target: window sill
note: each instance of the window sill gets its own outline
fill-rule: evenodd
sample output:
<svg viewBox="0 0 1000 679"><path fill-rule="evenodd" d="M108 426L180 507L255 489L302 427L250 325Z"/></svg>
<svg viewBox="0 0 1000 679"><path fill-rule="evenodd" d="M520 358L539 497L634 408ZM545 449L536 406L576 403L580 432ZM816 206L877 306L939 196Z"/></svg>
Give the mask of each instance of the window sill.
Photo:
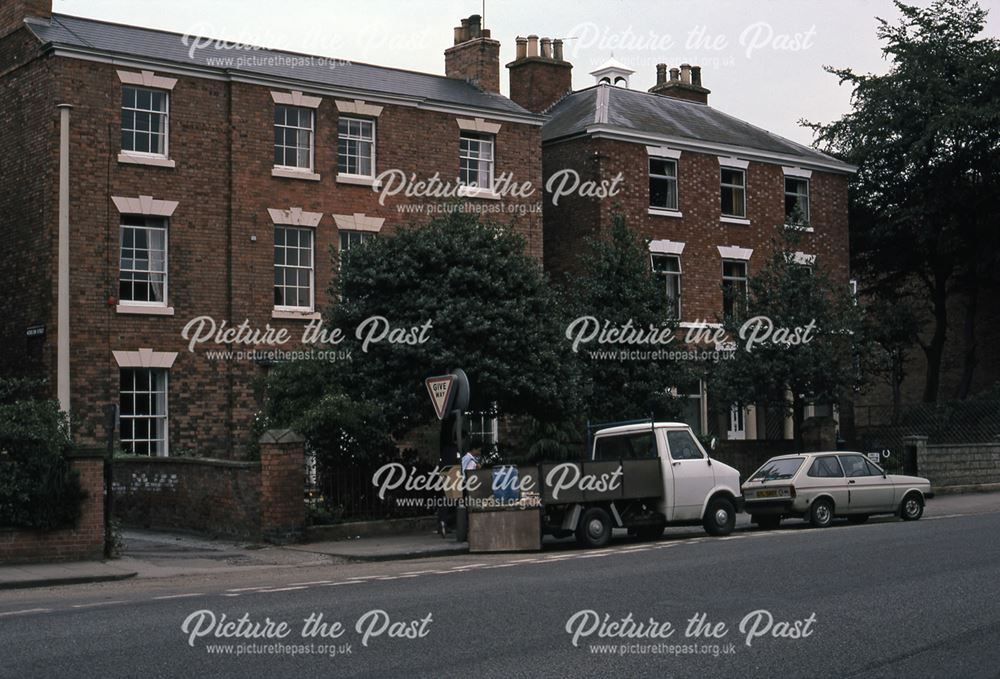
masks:
<svg viewBox="0 0 1000 679"><path fill-rule="evenodd" d="M272 319L299 320L321 320L321 313L307 310L273 309L272 314Z"/></svg>
<svg viewBox="0 0 1000 679"><path fill-rule="evenodd" d="M751 225L751 220L744 218L725 216L721 216L720 220L722 223L743 225L747 226Z"/></svg>
<svg viewBox="0 0 1000 679"><path fill-rule="evenodd" d="M381 185L374 177L338 174L336 178L337 183L370 187L377 190Z"/></svg>
<svg viewBox="0 0 1000 679"><path fill-rule="evenodd" d="M501 200L503 196L488 189L467 187L461 186L458 192L459 197L468 198L490 200Z"/></svg>
<svg viewBox="0 0 1000 679"><path fill-rule="evenodd" d="M672 210L663 208L649 207L648 212L649 215L662 216L666 217L681 218L683 217L683 213L678 210Z"/></svg>
<svg viewBox="0 0 1000 679"><path fill-rule="evenodd" d="M681 322L677 326L684 329L718 329L723 327L722 324L714 322Z"/></svg>
<svg viewBox="0 0 1000 679"><path fill-rule="evenodd" d="M174 316L174 308L166 306L149 306L137 304L133 304L125 303L116 305L116 312L120 314L145 315L170 316Z"/></svg>
<svg viewBox="0 0 1000 679"><path fill-rule="evenodd" d="M272 177L316 181L321 181L321 175L315 173L306 169L300 169L277 167L273 167L271 173Z"/></svg>
<svg viewBox="0 0 1000 679"><path fill-rule="evenodd" d="M118 156L118 162L125 164L133 164L169 168L175 168L176 164L174 160L159 156L151 156L121 152Z"/></svg>
<svg viewBox="0 0 1000 679"><path fill-rule="evenodd" d="M812 227L808 226L793 224L785 224L783 228L790 230L808 233L812 233L816 230Z"/></svg>

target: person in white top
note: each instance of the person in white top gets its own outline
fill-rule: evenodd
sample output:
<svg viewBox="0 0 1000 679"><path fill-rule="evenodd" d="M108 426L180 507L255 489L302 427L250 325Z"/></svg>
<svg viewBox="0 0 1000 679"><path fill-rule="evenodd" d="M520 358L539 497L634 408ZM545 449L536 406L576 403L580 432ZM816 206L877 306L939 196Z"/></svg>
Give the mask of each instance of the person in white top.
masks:
<svg viewBox="0 0 1000 679"><path fill-rule="evenodd" d="M478 446L474 446L461 458L461 468L464 479L466 471L479 469L481 465L481 448Z"/></svg>

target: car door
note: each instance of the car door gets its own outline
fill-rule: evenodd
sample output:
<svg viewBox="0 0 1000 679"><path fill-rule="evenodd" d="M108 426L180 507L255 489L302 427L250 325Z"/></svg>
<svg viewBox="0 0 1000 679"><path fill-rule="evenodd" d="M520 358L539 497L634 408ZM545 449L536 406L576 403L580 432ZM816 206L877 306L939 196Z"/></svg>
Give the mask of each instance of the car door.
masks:
<svg viewBox="0 0 1000 679"><path fill-rule="evenodd" d="M671 520L680 521L700 519L704 503L708 494L715 485L714 472L708 458L688 429L667 430L664 433L672 477L674 510Z"/></svg>
<svg viewBox="0 0 1000 679"><path fill-rule="evenodd" d="M848 454L838 456L844 468L848 483L850 513L868 513L891 512L894 508L894 491L893 484L883 475L882 471L870 462L861 454Z"/></svg>

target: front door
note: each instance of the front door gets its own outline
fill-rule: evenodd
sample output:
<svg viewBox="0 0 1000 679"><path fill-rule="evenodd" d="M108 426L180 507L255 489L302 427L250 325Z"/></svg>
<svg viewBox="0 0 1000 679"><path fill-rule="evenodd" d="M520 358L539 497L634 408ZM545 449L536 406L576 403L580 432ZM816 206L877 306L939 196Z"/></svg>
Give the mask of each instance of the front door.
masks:
<svg viewBox="0 0 1000 679"><path fill-rule="evenodd" d="M746 440L745 408L737 404L731 405L729 423L727 433L727 440Z"/></svg>
<svg viewBox="0 0 1000 679"><path fill-rule="evenodd" d="M877 467L860 454L839 455L847 477L849 496L849 505L851 513L871 513L892 511L894 500L894 489L892 484Z"/></svg>
<svg viewBox="0 0 1000 679"><path fill-rule="evenodd" d="M708 458L688 430L665 430L665 436L668 449L670 469L673 479L673 513L670 520L681 521L701 519L702 510L706 497L715 484L714 472Z"/></svg>

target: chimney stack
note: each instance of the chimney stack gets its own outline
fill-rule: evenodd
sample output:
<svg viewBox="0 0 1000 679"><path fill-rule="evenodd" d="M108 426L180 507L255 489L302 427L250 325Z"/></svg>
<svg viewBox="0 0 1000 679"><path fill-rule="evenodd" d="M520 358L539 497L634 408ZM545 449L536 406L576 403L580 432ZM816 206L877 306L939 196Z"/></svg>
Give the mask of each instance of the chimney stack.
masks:
<svg viewBox="0 0 1000 679"><path fill-rule="evenodd" d="M537 35L532 34L524 38L519 36L516 40L517 46L516 59L506 65L510 73L510 99L529 110L538 113L543 112L572 89L572 64L564 60L563 41L559 39L542 38L540 42Z"/></svg>
<svg viewBox="0 0 1000 679"><path fill-rule="evenodd" d="M486 91L500 93L499 64L500 42L491 39L489 30L482 27L481 15L472 15L466 19L461 19L461 25L454 29L454 45L445 51L445 68L447 77L465 80Z"/></svg>
<svg viewBox="0 0 1000 679"><path fill-rule="evenodd" d="M52 16L52 0L1 0L0 5L0 39L23 27L25 18L35 18L49 21Z"/></svg>
<svg viewBox="0 0 1000 679"><path fill-rule="evenodd" d="M684 63L678 68L669 68L669 81L666 77L667 66L663 64L657 64L657 74L656 85L649 89L649 92L696 103L707 105L710 91L702 86L701 67Z"/></svg>

